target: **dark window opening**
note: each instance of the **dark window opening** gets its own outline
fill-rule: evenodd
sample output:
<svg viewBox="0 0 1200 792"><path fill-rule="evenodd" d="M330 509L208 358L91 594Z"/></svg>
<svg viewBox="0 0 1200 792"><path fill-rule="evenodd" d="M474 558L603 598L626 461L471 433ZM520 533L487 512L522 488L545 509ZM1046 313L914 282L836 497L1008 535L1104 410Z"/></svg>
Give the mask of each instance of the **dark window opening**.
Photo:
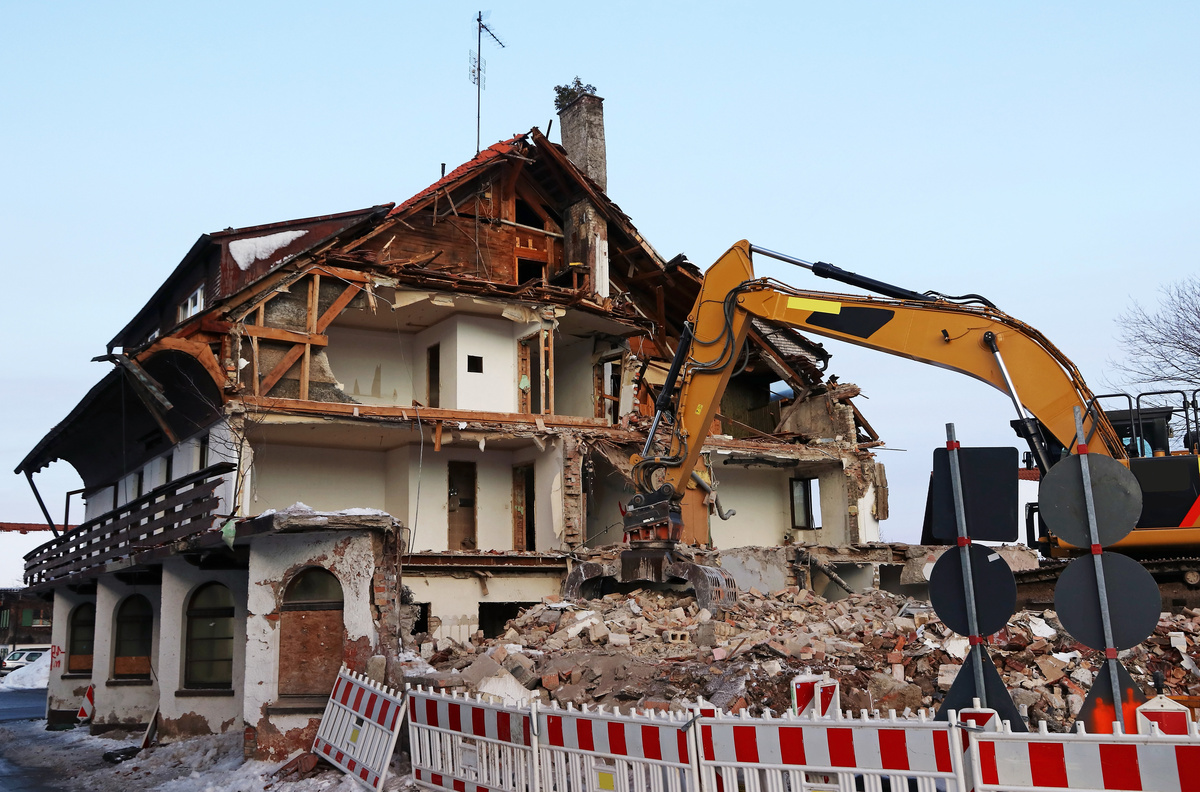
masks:
<svg viewBox="0 0 1200 792"><path fill-rule="evenodd" d="M233 675L234 611L232 594L228 588L218 583L209 583L201 587L192 597L187 610L187 629L184 684L185 688L222 689L231 688Z"/></svg>
<svg viewBox="0 0 1200 792"><path fill-rule="evenodd" d="M67 673L91 673L92 669L95 622L96 609L93 603L84 603L75 609L70 618L70 627L68 643L68 652Z"/></svg>
<svg viewBox="0 0 1200 792"><path fill-rule="evenodd" d="M479 629L483 631L485 638L496 638L505 632L507 621L517 618L522 611L539 603L531 602L480 602L479 607Z"/></svg>
<svg viewBox="0 0 1200 792"><path fill-rule="evenodd" d="M411 635L428 634L429 630L429 621L431 609L430 603L413 603L418 609L417 616L413 623Z"/></svg>
<svg viewBox="0 0 1200 792"><path fill-rule="evenodd" d="M199 439L199 469L203 469L209 465L209 436L206 434Z"/></svg>
<svg viewBox="0 0 1200 792"><path fill-rule="evenodd" d="M433 408L440 408L440 345L436 344L427 348L427 406Z"/></svg>
<svg viewBox="0 0 1200 792"><path fill-rule="evenodd" d="M136 473L135 484L135 499L141 497L144 493L144 470L140 470Z"/></svg>
<svg viewBox="0 0 1200 792"><path fill-rule="evenodd" d="M544 282L545 270L545 263L527 259L517 258L517 283L522 284L532 281Z"/></svg>
<svg viewBox="0 0 1200 792"><path fill-rule="evenodd" d="M114 678L149 678L151 674L151 665L153 630L153 609L148 599L140 595L134 595L125 599L118 608L116 619L115 652L113 672Z"/></svg>
<svg viewBox="0 0 1200 792"><path fill-rule="evenodd" d="M164 457L164 483L168 483L172 481L174 477L173 470L173 452Z"/></svg>
<svg viewBox="0 0 1200 792"><path fill-rule="evenodd" d="M468 373L483 373L483 357L475 355L467 355L467 369Z"/></svg>
<svg viewBox="0 0 1200 792"><path fill-rule="evenodd" d="M540 215L531 208L524 200L517 198L515 201L515 222L520 224L537 228L544 228L544 223Z"/></svg>

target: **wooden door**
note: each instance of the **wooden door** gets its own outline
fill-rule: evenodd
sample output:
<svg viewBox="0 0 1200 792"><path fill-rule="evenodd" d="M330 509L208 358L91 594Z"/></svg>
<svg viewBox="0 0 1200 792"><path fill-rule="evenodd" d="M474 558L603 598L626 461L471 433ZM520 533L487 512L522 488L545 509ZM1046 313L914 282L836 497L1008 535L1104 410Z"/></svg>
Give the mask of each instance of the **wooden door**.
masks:
<svg viewBox="0 0 1200 792"><path fill-rule="evenodd" d="M448 463L448 549L453 550L473 550L477 548L476 531L476 463L452 461Z"/></svg>
<svg viewBox="0 0 1200 792"><path fill-rule="evenodd" d="M512 507L513 511L513 550L536 551L534 519L534 465L529 464L513 467Z"/></svg>

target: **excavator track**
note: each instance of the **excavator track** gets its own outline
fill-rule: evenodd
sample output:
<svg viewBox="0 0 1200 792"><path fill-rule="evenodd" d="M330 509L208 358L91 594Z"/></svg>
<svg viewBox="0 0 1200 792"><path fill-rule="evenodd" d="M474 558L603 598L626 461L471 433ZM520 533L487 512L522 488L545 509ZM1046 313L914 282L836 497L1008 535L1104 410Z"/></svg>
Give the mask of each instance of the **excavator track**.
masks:
<svg viewBox="0 0 1200 792"><path fill-rule="evenodd" d="M1200 609L1200 557L1161 557L1138 560L1151 574L1159 585L1163 601L1163 610L1177 612L1185 608ZM1066 559L1045 560L1038 568L1016 572L1018 608L1038 609L1054 607L1054 588L1062 571L1070 561Z"/></svg>

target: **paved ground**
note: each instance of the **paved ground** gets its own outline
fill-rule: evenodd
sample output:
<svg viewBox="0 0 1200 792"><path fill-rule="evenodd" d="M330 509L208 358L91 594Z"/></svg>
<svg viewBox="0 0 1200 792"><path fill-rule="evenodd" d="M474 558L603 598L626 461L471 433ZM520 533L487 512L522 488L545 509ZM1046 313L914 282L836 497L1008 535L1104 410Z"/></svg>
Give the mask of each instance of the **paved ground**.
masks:
<svg viewBox="0 0 1200 792"><path fill-rule="evenodd" d="M46 689L18 690L0 690L0 722L7 722L41 718L45 716ZM0 755L0 792L53 792L62 788L46 778L46 773L33 772L13 764Z"/></svg>
<svg viewBox="0 0 1200 792"><path fill-rule="evenodd" d="M43 688L27 690L0 690L0 722L37 718L45 718L45 711L47 691Z"/></svg>

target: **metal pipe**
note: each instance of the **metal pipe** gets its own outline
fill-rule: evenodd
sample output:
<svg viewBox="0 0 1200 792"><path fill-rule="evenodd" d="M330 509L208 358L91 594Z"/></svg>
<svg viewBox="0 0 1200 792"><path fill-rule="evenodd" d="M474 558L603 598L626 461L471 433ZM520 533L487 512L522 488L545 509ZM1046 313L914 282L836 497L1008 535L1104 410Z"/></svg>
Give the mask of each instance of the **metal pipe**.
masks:
<svg viewBox="0 0 1200 792"><path fill-rule="evenodd" d="M691 479L702 489L707 493L712 494L717 513L721 520L726 521L736 515L736 509L731 509L727 511L723 510L719 499L719 495L711 485L701 477L697 471L693 470L691 474Z"/></svg>
<svg viewBox="0 0 1200 792"><path fill-rule="evenodd" d="M968 539L958 446L953 423L946 424L947 442L956 522L957 534L960 539ZM979 633L972 568L968 542L959 542L960 559L962 567L967 620L971 638L979 637ZM980 644L975 644L972 648L972 669L975 680L976 693L982 707L987 707L987 701L981 651L974 651Z"/></svg>
<svg viewBox="0 0 1200 792"><path fill-rule="evenodd" d="M38 504L51 530L56 538L60 536L59 532L45 505L43 500L33 480L32 474L29 470L25 470L25 475Z"/></svg>
<svg viewBox="0 0 1200 792"><path fill-rule="evenodd" d="M1094 565L1106 654L1112 650L1113 656L1107 659L1110 681L1114 698L1115 720L1125 727L1120 680L1118 675L1119 665L1116 658L1108 596L1102 560L1102 552L1095 552L1100 545L1097 521L1088 461L1088 453L1079 453L1084 497ZM1074 409L1077 442L1085 448L1081 409L1076 405Z"/></svg>
<svg viewBox="0 0 1200 792"><path fill-rule="evenodd" d="M933 297L847 271L825 262L811 262L754 245L750 245L751 252L760 254L810 270L819 277L831 279L897 299L925 302L934 302Z"/></svg>
<svg viewBox="0 0 1200 792"><path fill-rule="evenodd" d="M1036 426L1035 420L1025 409L1021 403L998 347L996 336L992 331L984 332L983 339L991 350L997 362L1001 374L1024 431L1021 433L1037 459L1039 469L1042 475L1047 474L1052 466L1051 461L1044 442L1039 442L1040 436Z"/></svg>

